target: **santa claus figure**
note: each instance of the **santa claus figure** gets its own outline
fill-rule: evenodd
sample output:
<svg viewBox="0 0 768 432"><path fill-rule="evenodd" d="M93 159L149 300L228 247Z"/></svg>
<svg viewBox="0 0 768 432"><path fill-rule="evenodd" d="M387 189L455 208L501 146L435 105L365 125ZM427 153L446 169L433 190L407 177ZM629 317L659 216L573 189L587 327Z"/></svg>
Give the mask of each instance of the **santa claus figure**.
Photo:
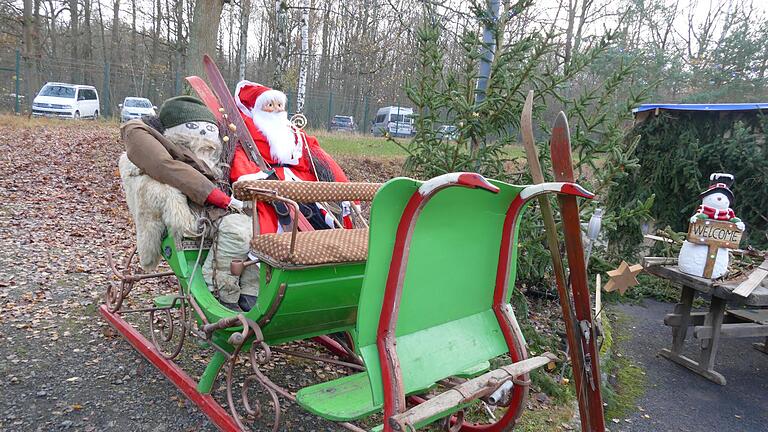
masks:
<svg viewBox="0 0 768 432"><path fill-rule="evenodd" d="M270 169L265 173L241 145L237 145L230 173L231 181L270 179L292 181L326 181L345 182L349 181L340 167L319 145L317 139L294 126L288 118L286 110L286 96L283 92L249 81L242 81L236 86L235 99L245 123L263 160ZM283 220L285 213L280 210L282 206L259 201L258 211L261 233L269 233L280 232L285 224ZM315 229L332 228L337 224L332 216L323 205L302 206L302 211ZM351 228L350 203L342 203L341 222L346 228Z"/></svg>

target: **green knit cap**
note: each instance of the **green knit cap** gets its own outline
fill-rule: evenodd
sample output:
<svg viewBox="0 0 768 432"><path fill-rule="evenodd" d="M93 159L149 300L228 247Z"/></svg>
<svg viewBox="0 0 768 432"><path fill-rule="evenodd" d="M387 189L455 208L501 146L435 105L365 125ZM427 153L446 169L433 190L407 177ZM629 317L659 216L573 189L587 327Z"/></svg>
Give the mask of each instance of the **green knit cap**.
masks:
<svg viewBox="0 0 768 432"><path fill-rule="evenodd" d="M166 100L160 108L158 116L162 124L166 129L189 122L202 121L217 124L216 118L204 104L197 98L190 96L178 96Z"/></svg>

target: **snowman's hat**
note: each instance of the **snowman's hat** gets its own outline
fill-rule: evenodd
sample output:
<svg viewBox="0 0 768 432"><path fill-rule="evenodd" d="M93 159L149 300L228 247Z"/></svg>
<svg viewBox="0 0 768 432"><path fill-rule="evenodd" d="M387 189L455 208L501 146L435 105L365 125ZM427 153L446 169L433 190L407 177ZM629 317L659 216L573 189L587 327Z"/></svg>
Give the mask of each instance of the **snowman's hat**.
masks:
<svg viewBox="0 0 768 432"><path fill-rule="evenodd" d="M734 177L732 174L724 173L714 173L710 175L710 186L698 196L703 199L703 198L714 193L721 193L727 196L732 206L735 198L733 193L730 188L734 181Z"/></svg>

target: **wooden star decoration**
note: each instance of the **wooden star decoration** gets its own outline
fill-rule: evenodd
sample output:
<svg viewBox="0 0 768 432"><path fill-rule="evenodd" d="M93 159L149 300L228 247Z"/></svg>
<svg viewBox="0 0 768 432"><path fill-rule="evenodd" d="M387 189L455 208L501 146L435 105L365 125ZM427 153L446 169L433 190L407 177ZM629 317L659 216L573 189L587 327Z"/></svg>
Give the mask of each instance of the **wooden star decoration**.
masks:
<svg viewBox="0 0 768 432"><path fill-rule="evenodd" d="M610 279L605 285L604 290L607 292L618 291L623 295L630 287L638 285L639 283L636 277L643 269L642 265L637 264L631 266L624 261L623 260L617 269L607 272Z"/></svg>

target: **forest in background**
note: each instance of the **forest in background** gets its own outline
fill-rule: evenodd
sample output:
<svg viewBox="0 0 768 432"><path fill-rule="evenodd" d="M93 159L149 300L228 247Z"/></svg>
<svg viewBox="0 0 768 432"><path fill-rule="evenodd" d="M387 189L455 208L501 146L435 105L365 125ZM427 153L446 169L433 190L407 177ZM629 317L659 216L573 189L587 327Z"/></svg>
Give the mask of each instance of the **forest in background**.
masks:
<svg viewBox="0 0 768 432"><path fill-rule="evenodd" d="M0 0L0 87L3 109L13 109L7 97L14 92L14 53L19 49L21 60L21 94L25 96L24 109L45 81L61 81L96 85L104 105L106 89L112 114L124 96L148 96L155 104L184 91L184 76L202 73L198 53L205 42L214 46L214 56L231 86L243 77L286 90L294 104L302 64L306 67L306 112L312 125L323 124L333 114L354 114L359 124L369 120L377 107L393 104L410 105L403 89L417 69L416 30L427 14L444 29L440 42L447 54L443 66L447 72L462 67L461 39L467 31L481 34L483 23L474 9L485 9L485 2L435 2L431 0L243 0L223 2L219 0L66 0ZM728 0L587 0L501 1L501 13L507 17L501 40L510 45L535 35L551 35L558 47L539 63L545 72L565 70L607 33L612 33L609 50L590 69L561 84L563 95L579 94L580 88L608 79L613 64L631 61L636 70L628 85L651 89L648 100L670 102L743 102L768 100L766 69L768 65L768 23L764 6L759 2ZM302 17L307 17L307 51L302 53Z"/></svg>

